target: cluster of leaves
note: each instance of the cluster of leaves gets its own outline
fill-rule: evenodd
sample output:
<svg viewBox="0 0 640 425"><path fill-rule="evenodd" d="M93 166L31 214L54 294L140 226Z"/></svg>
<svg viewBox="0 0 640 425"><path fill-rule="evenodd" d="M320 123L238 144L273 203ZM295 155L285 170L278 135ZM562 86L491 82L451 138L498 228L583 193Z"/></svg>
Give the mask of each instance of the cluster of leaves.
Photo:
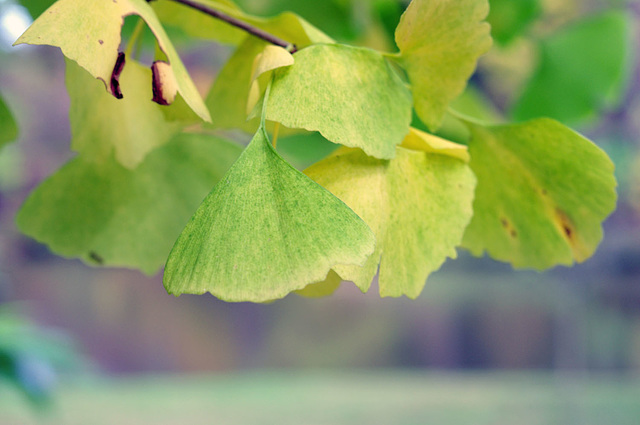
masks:
<svg viewBox="0 0 640 425"><path fill-rule="evenodd" d="M497 124L471 119L449 106L462 93L480 58L491 47L488 0L412 0L395 29L396 54L340 44L290 11L268 19L249 15L229 0L198 0L192 3L214 8L295 45L296 50L276 47L241 30L173 1L115 0L59 0L36 20L17 43L58 45L67 58L67 86L71 102L72 149L79 154L33 191L16 218L20 229L65 257L79 257L92 264L132 267L153 274L165 264L164 285L171 294L210 292L223 300L263 302L281 298L294 291L311 296L330 294L344 279L367 291L378 270L380 295L418 297L429 275L460 247L523 267L541 269L588 259L602 238L601 222L614 210L616 197L612 162L596 145L555 120L540 118L517 124ZM235 51L218 75L206 99L200 97L163 26L179 28L190 36L235 45ZM124 16L137 15L157 39L156 60L151 69L132 58L133 38L123 55L119 50ZM288 163L270 142L270 131L275 139L280 128L289 145L325 153L302 173ZM214 135L215 130L233 128L256 134L246 148ZM466 129L462 145L435 135L446 120Z"/></svg>

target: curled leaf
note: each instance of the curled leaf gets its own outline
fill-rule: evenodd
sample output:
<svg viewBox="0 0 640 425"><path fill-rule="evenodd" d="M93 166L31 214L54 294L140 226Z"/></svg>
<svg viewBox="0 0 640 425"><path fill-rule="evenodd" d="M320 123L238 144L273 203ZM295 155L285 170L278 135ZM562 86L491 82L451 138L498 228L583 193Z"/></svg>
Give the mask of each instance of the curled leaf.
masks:
<svg viewBox="0 0 640 425"><path fill-rule="evenodd" d="M161 50L165 53L171 66L170 72L174 75L178 91L192 110L203 120L212 121L209 112L165 31L150 5L144 0L114 0L110 1L58 0L38 18L14 44L50 45L60 47L66 57L75 61L95 77L103 81L108 91L117 94L111 87L112 77L118 68L119 54L118 50L121 40L121 31L125 16L139 15L147 24L154 34Z"/></svg>
<svg viewBox="0 0 640 425"><path fill-rule="evenodd" d="M247 115L253 110L261 95L260 85L258 79L262 76L263 84L266 88L266 80L268 80L273 70L294 64L294 58L292 54L282 47L271 45L266 45L263 51L256 56L253 63L249 95L247 106Z"/></svg>
<svg viewBox="0 0 640 425"><path fill-rule="evenodd" d="M177 92L177 83L174 75L171 71L171 65L164 61L155 61L152 65L151 69L152 71L152 81L153 101L161 105L169 105L174 102Z"/></svg>

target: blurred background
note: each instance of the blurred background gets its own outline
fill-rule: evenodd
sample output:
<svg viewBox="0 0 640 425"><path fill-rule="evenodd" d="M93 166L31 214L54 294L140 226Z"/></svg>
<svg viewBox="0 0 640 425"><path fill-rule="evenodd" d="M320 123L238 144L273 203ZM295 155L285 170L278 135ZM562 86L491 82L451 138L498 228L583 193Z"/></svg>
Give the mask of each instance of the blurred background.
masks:
<svg viewBox="0 0 640 425"><path fill-rule="evenodd" d="M640 418L640 89L639 44L640 2L617 0L491 0L494 49L482 59L470 88L455 104L456 109L487 119L519 121L549 115L590 137L614 159L619 186L618 210L604 223L605 237L594 258L572 268L560 267L544 273L518 271L486 258L473 258L463 251L430 278L418 300L379 298L374 287L366 296L346 282L331 298L310 300L293 295L269 305L226 304L210 296L167 296L159 276L147 277L135 271L91 268L78 261L59 258L42 245L19 234L13 217L30 190L73 156L69 149L68 99L64 85L64 61L59 49L29 46L9 47L35 17L53 2L49 0L0 0L0 92L18 123L19 139L0 152L0 424L111 424L423 424L427 423L520 424L639 424ZM393 31L407 2L392 0L245 0L237 2L250 12L267 16L286 9L295 11L338 40L393 51ZM171 33L198 87L204 95L232 49L211 43L191 40L176 30ZM456 129L444 126L443 134L455 139Z"/></svg>

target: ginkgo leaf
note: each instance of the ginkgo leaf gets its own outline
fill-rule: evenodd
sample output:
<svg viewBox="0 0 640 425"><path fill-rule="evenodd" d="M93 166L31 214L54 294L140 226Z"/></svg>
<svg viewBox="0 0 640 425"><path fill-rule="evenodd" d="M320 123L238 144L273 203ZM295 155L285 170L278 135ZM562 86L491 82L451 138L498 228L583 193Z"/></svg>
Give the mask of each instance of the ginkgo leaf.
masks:
<svg viewBox="0 0 640 425"><path fill-rule="evenodd" d="M105 92L102 86L87 72L71 60L66 60L66 84L70 99L69 116L72 134L71 148L82 154L84 160L101 161L111 161L111 152L115 150L115 157L119 163L128 168L134 168L154 149L168 142L182 127L179 123L166 121L163 111L165 107L149 101L152 97L151 70L133 61L129 62L120 76L120 85L126 95L121 99L117 99Z"/></svg>
<svg viewBox="0 0 640 425"><path fill-rule="evenodd" d="M207 292L226 301L246 301L263 302L281 298L312 283L324 280L331 268L337 264L363 264L374 248L374 236L365 223L342 202L284 161L270 145L262 125L250 144L228 173L213 190L198 209L178 239L168 259L164 276L164 284L168 292L177 295L185 293L201 294Z"/></svg>
<svg viewBox="0 0 640 425"><path fill-rule="evenodd" d="M366 156L361 150L344 148L306 170L306 174L345 202L370 226L376 236L376 250L363 267L338 265L333 268L342 279L352 281L363 291L367 291L379 267L379 287L381 295L397 297L403 295L414 298L419 295L429 274L439 268L447 257L456 258L456 248L460 243L465 229L472 215L472 202L475 184L475 178L468 165L462 161L445 154L430 153L398 147L396 157L388 162Z"/></svg>
<svg viewBox="0 0 640 425"><path fill-rule="evenodd" d="M581 262L592 255L602 237L601 222L614 210L616 201L614 166L606 154L590 141L559 123L549 119L538 119L523 124L488 127L467 123L472 133L470 144L471 166L478 179L473 218L465 235L463 245L475 255L481 255L485 250L492 258L511 263L514 267L544 269L560 264L570 265L575 261Z"/></svg>
<svg viewBox="0 0 640 425"><path fill-rule="evenodd" d="M333 43L332 39L299 16L290 12L285 12L271 18L263 18L244 13L239 7L227 0L195 0L195 2L231 16L293 44L300 48L316 43ZM245 32L226 23L214 19L210 16L194 9L169 1L157 1L152 4L162 22L181 29L191 36L201 38L215 40L219 42L237 45L243 42L246 36Z"/></svg>
<svg viewBox="0 0 640 425"><path fill-rule="evenodd" d="M259 79L263 82L262 86L266 88L266 83L271 80L272 71L276 69L288 66L293 65L294 61L293 55L285 49L281 47L272 45L266 45L261 53L256 56L253 63L249 97L247 104L247 114L252 111L259 100L261 94Z"/></svg>
<svg viewBox="0 0 640 425"><path fill-rule="evenodd" d="M594 116L603 109L615 105L624 93L634 62L634 51L633 18L623 11L616 10L591 17L565 29L539 43L539 62L536 70L513 108L514 117L518 120L525 120L541 116L553 118L566 123L574 123L583 121Z"/></svg>
<svg viewBox="0 0 640 425"><path fill-rule="evenodd" d="M113 159L97 164L78 157L69 162L32 192L17 216L17 224L22 232L47 245L53 252L66 257L79 257L91 264L132 267L150 274L155 272L164 264L172 246L184 225L213 185L221 178L241 152L241 146L214 137L196 134L180 134L166 145L155 150L134 170L125 169Z"/></svg>
<svg viewBox="0 0 640 425"><path fill-rule="evenodd" d="M403 15L396 30L395 38L401 54L399 59L406 70L411 84L416 112L420 118L432 131L436 131L441 123L449 103L462 93L470 76L474 72L478 58L489 50L491 45L490 26L482 20L487 16L489 9L488 0L413 0Z"/></svg>
<svg viewBox="0 0 640 425"><path fill-rule="evenodd" d="M0 99L0 149L6 144L16 139L18 134L18 129L14 119L10 111L4 102L1 96Z"/></svg>
<svg viewBox="0 0 640 425"><path fill-rule="evenodd" d="M491 32L494 39L500 44L505 45L509 43L518 36L526 31L542 11L542 7L541 0L520 0L516 1L510 0L490 0L490 12L487 18L488 23L491 25Z"/></svg>
<svg viewBox="0 0 640 425"><path fill-rule="evenodd" d="M161 49L167 57L179 92L189 106L205 121L211 121L209 112L160 22L151 8L145 0L95 0L91 1L81 0L58 0L38 18L14 44L50 45L60 47L65 56L75 61L92 75L104 82L107 89L115 94L111 84L112 76L118 57L118 50L121 39L121 31L125 16L138 15L145 21L154 34Z"/></svg>
<svg viewBox="0 0 640 425"><path fill-rule="evenodd" d="M302 128L312 131L318 131L331 142L362 149L371 156L388 159L395 155L395 148L408 132L411 119L411 93L380 53L371 50L340 45L329 45L317 44L294 53L295 61L293 65L276 71L266 111L267 119L281 123L290 128Z"/></svg>

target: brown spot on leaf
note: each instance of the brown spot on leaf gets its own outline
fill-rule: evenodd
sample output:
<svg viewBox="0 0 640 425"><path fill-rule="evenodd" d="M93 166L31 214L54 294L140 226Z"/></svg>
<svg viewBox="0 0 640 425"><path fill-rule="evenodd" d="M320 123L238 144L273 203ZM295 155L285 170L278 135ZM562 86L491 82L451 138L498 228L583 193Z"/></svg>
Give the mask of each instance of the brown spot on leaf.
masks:
<svg viewBox="0 0 640 425"><path fill-rule="evenodd" d="M101 265L102 264L104 264L104 259L94 251L90 251L89 254L88 253L90 259L94 262Z"/></svg>
<svg viewBox="0 0 640 425"><path fill-rule="evenodd" d="M581 235L572 219L561 209L557 208L555 211L556 224L559 230L571 248L574 258L579 262L586 260L593 252L594 247L590 247L582 238Z"/></svg>
<svg viewBox="0 0 640 425"><path fill-rule="evenodd" d="M559 209L556 209L556 217L559 225L567 239L571 242L573 238L574 234L574 228L573 224L565 212Z"/></svg>
<svg viewBox="0 0 640 425"><path fill-rule="evenodd" d="M516 238L518 234L517 232L510 221L506 218L501 216L500 221L500 222L502 226L510 237L515 238Z"/></svg>
<svg viewBox="0 0 640 425"><path fill-rule="evenodd" d="M113 69L110 82L110 86L111 94L118 99L122 99L123 97L120 86L119 79L121 73L125 65L126 60L124 52L119 52L116 62Z"/></svg>

